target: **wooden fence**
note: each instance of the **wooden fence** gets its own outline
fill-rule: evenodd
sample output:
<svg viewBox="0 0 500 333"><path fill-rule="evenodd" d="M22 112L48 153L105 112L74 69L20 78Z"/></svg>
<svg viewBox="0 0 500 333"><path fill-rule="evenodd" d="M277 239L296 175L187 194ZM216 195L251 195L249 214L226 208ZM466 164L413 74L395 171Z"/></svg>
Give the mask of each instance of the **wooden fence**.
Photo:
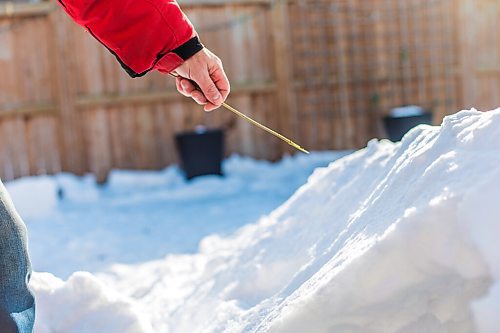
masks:
<svg viewBox="0 0 500 333"><path fill-rule="evenodd" d="M434 110L436 124L445 115L465 107L492 108L500 104L500 46L498 22L500 6L496 0L199 0L183 0L181 5L197 28L205 44L222 58L232 84L230 102L249 115L290 137L311 150L355 148L363 146L370 138L384 136L379 119L391 108L404 104L418 104ZM52 1L35 4L0 3L0 178L7 180L22 176L67 171L79 174L94 172L102 182L111 168L156 169L177 162L172 134L201 125L227 128L227 151L272 160L291 150L279 141L222 110L206 114L192 102L176 93L171 78L155 73L140 79L129 79L110 54L81 28L74 24Z"/></svg>

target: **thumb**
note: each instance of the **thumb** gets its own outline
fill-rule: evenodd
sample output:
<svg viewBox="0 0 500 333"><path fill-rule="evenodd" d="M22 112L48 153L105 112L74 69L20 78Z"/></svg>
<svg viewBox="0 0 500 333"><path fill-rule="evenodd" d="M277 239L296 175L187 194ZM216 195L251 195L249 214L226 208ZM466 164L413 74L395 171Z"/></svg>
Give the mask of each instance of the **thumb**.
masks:
<svg viewBox="0 0 500 333"><path fill-rule="evenodd" d="M200 88L202 92L209 102L215 105L219 105L223 102L222 96L212 79L208 74L208 72L204 72L206 73L198 78L193 78Z"/></svg>

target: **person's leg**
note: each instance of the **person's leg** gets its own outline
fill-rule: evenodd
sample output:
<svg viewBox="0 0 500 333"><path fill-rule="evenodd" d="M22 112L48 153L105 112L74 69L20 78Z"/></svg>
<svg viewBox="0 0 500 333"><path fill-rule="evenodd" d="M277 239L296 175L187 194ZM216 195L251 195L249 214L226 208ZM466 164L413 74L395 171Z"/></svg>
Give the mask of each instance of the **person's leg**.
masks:
<svg viewBox="0 0 500 333"><path fill-rule="evenodd" d="M17 326L13 320L8 313L7 313L2 309L0 307L0 332L5 333L18 333Z"/></svg>
<svg viewBox="0 0 500 333"><path fill-rule="evenodd" d="M32 333L34 324L35 312L35 304L33 296L28 288L28 284L31 274L31 263L28 255L27 246L27 242L26 227L17 213L3 185L0 180L0 323L4 322L6 328L8 324L5 314L10 317L10 322L14 322L19 333Z"/></svg>

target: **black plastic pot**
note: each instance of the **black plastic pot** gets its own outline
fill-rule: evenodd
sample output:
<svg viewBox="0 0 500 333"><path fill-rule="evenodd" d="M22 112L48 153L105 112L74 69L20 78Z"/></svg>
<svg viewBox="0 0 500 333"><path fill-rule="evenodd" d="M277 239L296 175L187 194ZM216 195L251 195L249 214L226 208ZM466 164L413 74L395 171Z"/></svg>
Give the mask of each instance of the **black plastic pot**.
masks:
<svg viewBox="0 0 500 333"><path fill-rule="evenodd" d="M186 175L187 179L191 179L198 176L207 175L223 175L221 166L224 155L224 132L221 130L207 130L203 129L192 132L187 132L176 134L175 138L178 151L181 161L181 165Z"/></svg>
<svg viewBox="0 0 500 333"><path fill-rule="evenodd" d="M432 125L432 113L427 111L422 110L421 114L416 114L405 116L401 116L391 115L384 117L383 121L388 135L390 140L394 142L400 141L407 132L414 127L421 124L425 124Z"/></svg>

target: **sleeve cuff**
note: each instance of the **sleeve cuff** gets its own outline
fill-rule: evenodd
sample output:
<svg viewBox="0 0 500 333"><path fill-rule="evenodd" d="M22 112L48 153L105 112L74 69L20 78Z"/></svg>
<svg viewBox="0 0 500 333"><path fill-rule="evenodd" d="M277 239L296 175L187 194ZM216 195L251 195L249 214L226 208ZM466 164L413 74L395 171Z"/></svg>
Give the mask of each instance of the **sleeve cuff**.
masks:
<svg viewBox="0 0 500 333"><path fill-rule="evenodd" d="M160 72L165 73L170 73L182 64L186 60L204 48L197 36L195 36L180 46L164 55L156 64L154 68Z"/></svg>
<svg viewBox="0 0 500 333"><path fill-rule="evenodd" d="M189 40L185 43L173 50L172 52L176 54L185 61L198 52L203 49L203 46L197 36L195 36Z"/></svg>

